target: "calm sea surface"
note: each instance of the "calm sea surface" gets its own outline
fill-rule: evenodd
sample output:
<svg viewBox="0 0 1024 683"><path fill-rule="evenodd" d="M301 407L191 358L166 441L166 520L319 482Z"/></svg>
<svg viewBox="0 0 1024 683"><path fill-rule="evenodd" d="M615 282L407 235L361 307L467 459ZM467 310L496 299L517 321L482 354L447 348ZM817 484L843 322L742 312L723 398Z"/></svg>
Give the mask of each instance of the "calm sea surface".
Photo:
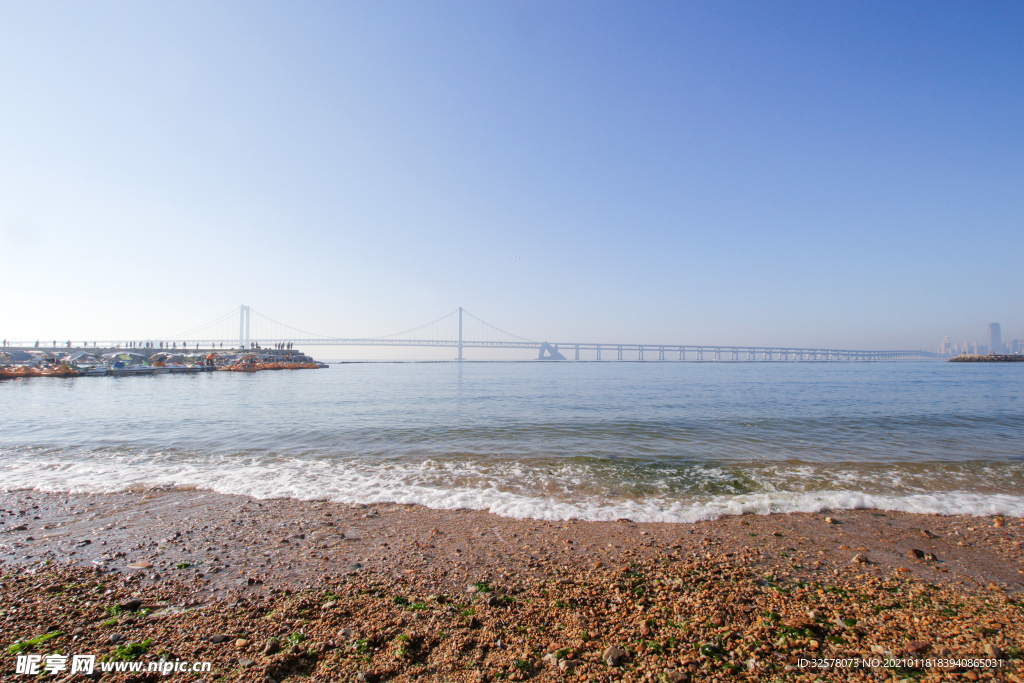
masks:
<svg viewBox="0 0 1024 683"><path fill-rule="evenodd" d="M396 501L440 508L476 508L516 517L689 521L737 513L870 507L921 512L1024 515L1024 364L874 363L565 363L456 363L344 364L321 370L146 377L0 380L0 487L7 489L106 491L160 487L192 487L249 495L360 502Z"/></svg>

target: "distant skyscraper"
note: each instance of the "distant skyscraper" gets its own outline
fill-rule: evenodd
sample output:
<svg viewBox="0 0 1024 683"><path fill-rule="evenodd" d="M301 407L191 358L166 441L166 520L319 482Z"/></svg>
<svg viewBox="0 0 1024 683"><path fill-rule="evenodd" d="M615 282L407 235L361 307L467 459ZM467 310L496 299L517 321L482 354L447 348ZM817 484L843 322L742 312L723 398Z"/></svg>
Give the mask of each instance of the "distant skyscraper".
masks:
<svg viewBox="0 0 1024 683"><path fill-rule="evenodd" d="M999 323L989 323L990 341L991 354L999 354L1002 352L1001 331L1001 327Z"/></svg>

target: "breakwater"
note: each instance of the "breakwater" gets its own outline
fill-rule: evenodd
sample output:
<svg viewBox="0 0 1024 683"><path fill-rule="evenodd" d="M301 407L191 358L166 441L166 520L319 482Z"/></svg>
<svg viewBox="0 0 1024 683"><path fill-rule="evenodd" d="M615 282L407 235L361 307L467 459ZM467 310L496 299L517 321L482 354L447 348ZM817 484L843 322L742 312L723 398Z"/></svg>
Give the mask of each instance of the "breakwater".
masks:
<svg viewBox="0 0 1024 683"><path fill-rule="evenodd" d="M984 362L988 363L999 362L1024 362L1024 355L978 354L961 354L950 359L949 362Z"/></svg>
<svg viewBox="0 0 1024 683"><path fill-rule="evenodd" d="M224 350L215 348L186 351L146 348L113 349L83 348L50 349L34 347L25 348L7 347L0 351L0 378L14 379L30 377L126 376L162 374L183 374L220 371L255 372L264 370L315 369L327 366L293 349Z"/></svg>

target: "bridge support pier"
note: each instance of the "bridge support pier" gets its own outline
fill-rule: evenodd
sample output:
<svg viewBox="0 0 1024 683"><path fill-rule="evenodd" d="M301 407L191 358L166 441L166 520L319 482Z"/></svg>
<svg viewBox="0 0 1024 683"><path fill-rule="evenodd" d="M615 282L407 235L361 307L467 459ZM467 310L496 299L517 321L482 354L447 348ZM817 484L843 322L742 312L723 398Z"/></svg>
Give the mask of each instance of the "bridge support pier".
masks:
<svg viewBox="0 0 1024 683"><path fill-rule="evenodd" d="M575 345L575 360L578 361L580 360L580 353L579 344Z"/></svg>
<svg viewBox="0 0 1024 683"><path fill-rule="evenodd" d="M623 351L621 346L618 346L618 355L617 360L622 361L623 359Z"/></svg>
<svg viewBox="0 0 1024 683"><path fill-rule="evenodd" d="M546 342L543 342L539 350L537 360L568 360L558 351L557 347L551 345Z"/></svg>
<svg viewBox="0 0 1024 683"><path fill-rule="evenodd" d="M597 344L596 351L596 360L601 361L601 346Z"/></svg>

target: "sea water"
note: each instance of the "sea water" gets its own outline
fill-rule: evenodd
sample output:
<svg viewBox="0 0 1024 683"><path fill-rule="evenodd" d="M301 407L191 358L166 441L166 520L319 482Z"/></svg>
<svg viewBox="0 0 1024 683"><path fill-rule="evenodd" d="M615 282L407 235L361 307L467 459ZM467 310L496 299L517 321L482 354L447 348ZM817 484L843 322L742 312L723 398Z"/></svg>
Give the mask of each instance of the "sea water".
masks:
<svg viewBox="0 0 1024 683"><path fill-rule="evenodd" d="M606 362L466 363L335 363L330 369L137 377L0 379L0 488L102 492L168 487L206 489L227 493L360 503L400 502L447 509L472 508L514 517L685 522L731 514L864 508L943 513L1024 515L1024 364L742 362L738 363Z"/></svg>

